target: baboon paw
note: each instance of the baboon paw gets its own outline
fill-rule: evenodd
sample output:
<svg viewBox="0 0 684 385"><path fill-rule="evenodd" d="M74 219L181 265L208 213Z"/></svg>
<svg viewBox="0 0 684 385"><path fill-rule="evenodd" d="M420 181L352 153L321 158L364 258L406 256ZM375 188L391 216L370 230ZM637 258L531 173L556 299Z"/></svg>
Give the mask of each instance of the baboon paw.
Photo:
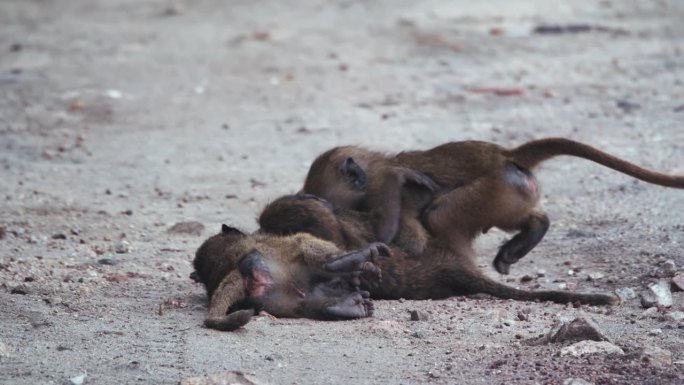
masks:
<svg viewBox="0 0 684 385"><path fill-rule="evenodd" d="M361 269L366 279L377 282L382 282L382 272L380 267L369 261L367 261L361 264Z"/></svg>
<svg viewBox="0 0 684 385"><path fill-rule="evenodd" d="M429 177L421 172L416 171L412 170L407 170L404 174L404 178L406 182L411 182L422 186L427 188L430 192L434 192L438 190L439 186Z"/></svg>
<svg viewBox="0 0 684 385"><path fill-rule="evenodd" d="M509 274L510 266L520 260L521 256L521 251L515 241L509 241L501 247L495 258L494 263L495 268L499 273L504 275Z"/></svg>
<svg viewBox="0 0 684 385"><path fill-rule="evenodd" d="M422 210L420 214L420 220L423 226L428 233L434 235L434 230L435 226L433 222L434 219L432 214L438 210L438 204L435 199Z"/></svg>
<svg viewBox="0 0 684 385"><path fill-rule="evenodd" d="M365 248L337 257L331 259L324 264L324 268L329 271L338 271L349 272L363 270L363 266L368 262L376 261L374 260L391 255L391 251L389 247L383 243L376 242L371 244Z"/></svg>
<svg viewBox="0 0 684 385"><path fill-rule="evenodd" d="M251 319L254 313L254 312L251 308L246 310L239 310L224 316L211 316L206 318L204 323L205 327L222 331L233 331L247 324Z"/></svg>
<svg viewBox="0 0 684 385"><path fill-rule="evenodd" d="M370 298L364 298L363 304L365 311L365 317L369 317L373 316L374 310L374 304Z"/></svg>
<svg viewBox="0 0 684 385"><path fill-rule="evenodd" d="M271 320L277 320L277 317L276 317L269 313L263 310L261 310L260 312L259 310L258 316L267 318Z"/></svg>
<svg viewBox="0 0 684 385"><path fill-rule="evenodd" d="M391 257L392 253L390 247L384 243L380 242L376 242L369 244L368 249L370 253L370 257L371 261L373 261L380 257Z"/></svg>
<svg viewBox="0 0 684 385"><path fill-rule="evenodd" d="M333 306L331 306L326 309L329 316L335 319L351 319L369 317L373 315L373 302L369 297L365 297L364 292L358 291L360 292L353 292L341 302Z"/></svg>
<svg viewBox="0 0 684 385"><path fill-rule="evenodd" d="M190 274L189 278L194 281L198 283L203 283L199 275L196 271L194 271Z"/></svg>
<svg viewBox="0 0 684 385"><path fill-rule="evenodd" d="M498 258L496 258L493 264L496 271L503 275L508 275L510 272L510 267L511 265Z"/></svg>

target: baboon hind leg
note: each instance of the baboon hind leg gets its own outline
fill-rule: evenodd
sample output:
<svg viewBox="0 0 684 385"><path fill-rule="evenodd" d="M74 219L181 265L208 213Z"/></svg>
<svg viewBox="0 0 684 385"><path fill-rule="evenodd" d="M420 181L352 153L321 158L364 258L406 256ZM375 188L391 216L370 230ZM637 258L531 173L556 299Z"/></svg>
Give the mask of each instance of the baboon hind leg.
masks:
<svg viewBox="0 0 684 385"><path fill-rule="evenodd" d="M533 178L516 169L506 168L501 176L492 175L480 178L464 186L457 188L437 197L423 214L423 221L430 232L437 237L450 240L456 246L469 242L481 232L485 232L493 226L509 231L520 230L520 233L504 244L495 258L495 267L501 274L507 274L511 264L516 262L534 248L544 236L549 226L548 217L543 213L534 210L538 200L536 183Z"/></svg>
<svg viewBox="0 0 684 385"><path fill-rule="evenodd" d="M549 228L550 222L546 214L538 211L531 213L522 223L520 227L520 232L501 246L497 254L493 263L496 270L501 274L509 274L510 266L515 263L527 254L542 240Z"/></svg>
<svg viewBox="0 0 684 385"><path fill-rule="evenodd" d="M480 178L468 184L439 195L423 210L421 217L423 224L434 237L444 239L453 239L457 242L461 242L464 236L468 242L479 234L481 229L496 226L497 217L503 215L496 206L495 198L496 194L495 190L500 190L500 187L489 178ZM453 238L457 235L462 238Z"/></svg>

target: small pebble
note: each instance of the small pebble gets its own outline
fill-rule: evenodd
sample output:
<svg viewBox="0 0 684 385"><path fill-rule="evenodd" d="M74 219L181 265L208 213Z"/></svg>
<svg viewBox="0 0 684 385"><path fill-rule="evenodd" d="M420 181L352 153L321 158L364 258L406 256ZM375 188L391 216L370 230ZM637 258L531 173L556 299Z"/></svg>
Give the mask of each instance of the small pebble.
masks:
<svg viewBox="0 0 684 385"><path fill-rule="evenodd" d="M195 221L187 221L183 222L179 222L170 227L167 231L170 233L180 234L197 235L201 235L204 230L204 226L202 223Z"/></svg>
<svg viewBox="0 0 684 385"><path fill-rule="evenodd" d="M412 336L412 337L420 339L424 339L426 337L424 332L420 331L416 331L410 335Z"/></svg>
<svg viewBox="0 0 684 385"><path fill-rule="evenodd" d="M680 273L677 273L672 279L672 284L673 290L678 291L684 291L684 274Z"/></svg>
<svg viewBox="0 0 684 385"><path fill-rule="evenodd" d="M85 373L71 378L64 384L73 385L81 385L83 384L86 377L86 375Z"/></svg>
<svg viewBox="0 0 684 385"><path fill-rule="evenodd" d="M658 282L652 283L648 285L648 291L641 294L641 301L642 307L647 308L657 305L661 305L665 307L671 307L673 303L672 295L670 291L670 286L668 282L664 280L659 280Z"/></svg>
<svg viewBox="0 0 684 385"><path fill-rule="evenodd" d="M529 282L533 280L534 278L532 276L528 275L524 275L524 276L520 278L520 282L523 283Z"/></svg>
<svg viewBox="0 0 684 385"><path fill-rule="evenodd" d="M46 241L47 241L47 236L43 235L30 235L28 239L28 243L32 244L36 244L43 243Z"/></svg>
<svg viewBox="0 0 684 385"><path fill-rule="evenodd" d="M569 356L578 357L595 354L612 354L625 355L624 351L619 347L607 341L598 341L584 340L563 348L560 350L560 356Z"/></svg>
<svg viewBox="0 0 684 385"><path fill-rule="evenodd" d="M563 381L563 385L591 385L593 384L581 378L568 378Z"/></svg>
<svg viewBox="0 0 684 385"><path fill-rule="evenodd" d="M641 315L640 318L652 318L658 315L658 308L655 306L653 306L644 311Z"/></svg>
<svg viewBox="0 0 684 385"><path fill-rule="evenodd" d="M117 242L116 242L114 246L115 252L119 254L122 254L130 252L130 243L125 240L121 240Z"/></svg>
<svg viewBox="0 0 684 385"><path fill-rule="evenodd" d="M674 261L672 260L667 260L660 265L656 273L656 275L660 278L669 278L674 276L677 272L677 267Z"/></svg>
<svg viewBox="0 0 684 385"><path fill-rule="evenodd" d="M123 95L123 93L121 91L113 89L112 89L105 91L105 95L112 99L120 99Z"/></svg>
<svg viewBox="0 0 684 385"><path fill-rule="evenodd" d="M22 284L15 287L10 291L11 294L15 294L24 295L31 293L30 292L29 288L25 285Z"/></svg>
<svg viewBox="0 0 684 385"><path fill-rule="evenodd" d="M637 295L634 289L627 287L623 288L619 288L616 290L616 294L620 297L622 301L625 301L637 298Z"/></svg>
<svg viewBox="0 0 684 385"><path fill-rule="evenodd" d="M410 313L410 317L411 321L424 321L428 320L428 316L425 312L418 310L412 310Z"/></svg>
<svg viewBox="0 0 684 385"><path fill-rule="evenodd" d="M0 358L10 357L11 354L8 346L2 342L0 342Z"/></svg>
<svg viewBox="0 0 684 385"><path fill-rule="evenodd" d="M278 353L275 353L265 356L265 358L268 361L281 361L285 358L280 354Z"/></svg>
<svg viewBox="0 0 684 385"><path fill-rule="evenodd" d="M665 315L664 318L669 321L674 321L679 322L684 321L684 312L680 311L673 311L675 312L670 312Z"/></svg>
<svg viewBox="0 0 684 385"><path fill-rule="evenodd" d="M642 362L648 363L652 366L657 367L666 367L672 365L672 354L670 351L654 346L647 346L640 351L639 358Z"/></svg>

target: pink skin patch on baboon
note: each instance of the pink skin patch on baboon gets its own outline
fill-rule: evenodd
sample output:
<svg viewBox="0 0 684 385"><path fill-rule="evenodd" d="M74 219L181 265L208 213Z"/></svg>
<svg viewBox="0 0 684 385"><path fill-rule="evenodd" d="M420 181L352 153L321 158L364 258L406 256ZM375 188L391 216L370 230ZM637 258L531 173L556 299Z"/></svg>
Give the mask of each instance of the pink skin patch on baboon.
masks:
<svg viewBox="0 0 684 385"><path fill-rule="evenodd" d="M255 269L252 273L252 277L244 280L245 289L249 292L251 296L256 298L264 296L272 283L271 278L267 273Z"/></svg>

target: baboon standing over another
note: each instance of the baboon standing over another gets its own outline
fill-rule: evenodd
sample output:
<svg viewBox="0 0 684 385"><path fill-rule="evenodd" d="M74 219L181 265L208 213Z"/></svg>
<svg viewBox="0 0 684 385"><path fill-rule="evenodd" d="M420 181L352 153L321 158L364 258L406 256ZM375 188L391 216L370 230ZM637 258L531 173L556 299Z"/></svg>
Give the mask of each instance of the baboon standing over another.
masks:
<svg viewBox="0 0 684 385"><path fill-rule="evenodd" d="M352 146L334 148L319 156L311 166L301 193L311 194L327 199L336 207L369 212L375 240L390 244L400 228L414 232L415 237L401 240L405 248L421 255L420 245L427 236L420 223L435 237L449 243L457 250L467 245L480 234L494 227L510 232L519 231L516 235L500 247L493 264L499 273L508 274L510 266L532 250L546 234L550 223L547 215L537 208L540 194L539 185L531 170L542 162L555 156L566 155L587 159L644 181L667 187L684 188L684 176L667 175L642 168L585 144L562 138L549 138L529 142L511 150L491 143L476 141L451 142L423 151L411 151L390 155ZM434 199L416 214L417 203L405 194L408 187L435 193Z"/></svg>

